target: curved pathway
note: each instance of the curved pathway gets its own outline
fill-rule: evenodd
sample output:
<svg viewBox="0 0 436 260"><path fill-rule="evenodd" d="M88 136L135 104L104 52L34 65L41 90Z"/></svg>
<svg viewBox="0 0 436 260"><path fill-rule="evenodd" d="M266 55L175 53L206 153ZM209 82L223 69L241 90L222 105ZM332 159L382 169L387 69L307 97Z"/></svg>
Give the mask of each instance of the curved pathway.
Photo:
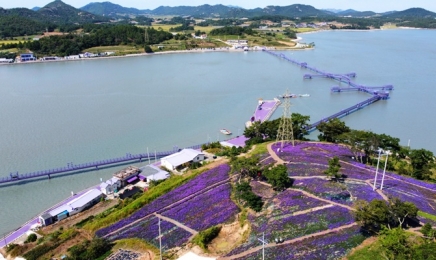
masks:
<svg viewBox="0 0 436 260"><path fill-rule="evenodd" d="M286 162L284 161L273 151L272 146L272 145L276 143L270 143L267 145L267 149L272 158L276 161L276 164L274 165L283 164Z"/></svg>
<svg viewBox="0 0 436 260"><path fill-rule="evenodd" d="M265 248L271 248L283 245L291 244L302 241L309 238L321 236L331 233L337 232L354 226L358 224L354 222L350 224L342 226L332 229L326 230L312 234L307 235L289 240L285 241L284 242L279 244L273 243L269 243L265 245ZM263 246L258 246L256 247L238 254L227 257L225 257L217 258L220 260L228 260L235 259L247 256L260 250L262 250Z"/></svg>

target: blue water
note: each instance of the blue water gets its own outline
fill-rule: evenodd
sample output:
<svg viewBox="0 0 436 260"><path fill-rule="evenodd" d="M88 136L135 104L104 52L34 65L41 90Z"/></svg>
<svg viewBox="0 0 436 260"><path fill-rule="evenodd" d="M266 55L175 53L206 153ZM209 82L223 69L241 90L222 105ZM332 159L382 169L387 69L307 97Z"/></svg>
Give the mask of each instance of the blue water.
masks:
<svg viewBox="0 0 436 260"><path fill-rule="evenodd" d="M242 132L246 121L250 118L259 98L270 99L288 90L297 94L311 94L309 98L292 99L292 111L311 116L313 122L370 97L363 93L330 93L329 88L339 83L325 79L303 80L303 75L310 72L278 58L261 52L237 53L206 53L174 54L101 60L0 66L0 176L6 176L13 171L26 172L64 166L71 162L80 163L121 156L127 153L140 153L171 149L175 146L183 147L213 140L223 140L218 130L225 127L235 133ZM375 86L393 84L395 88L389 101L380 101L343 119L351 128L364 129L399 137L405 146L410 138L412 148L425 148L436 152L436 138L432 133L436 123L432 114L436 107L434 86L436 75L433 71L436 64L436 49L432 46L436 39L436 30L390 30L365 32L324 32L300 35L304 42L315 42L317 48L307 51L286 51L286 55L323 70L335 73L357 72L357 83ZM32 217L68 196L73 191L78 191L98 183L100 178L107 179L118 167L0 188L0 234L13 230ZM280 116L280 108L272 118ZM316 138L316 132L310 136Z"/></svg>

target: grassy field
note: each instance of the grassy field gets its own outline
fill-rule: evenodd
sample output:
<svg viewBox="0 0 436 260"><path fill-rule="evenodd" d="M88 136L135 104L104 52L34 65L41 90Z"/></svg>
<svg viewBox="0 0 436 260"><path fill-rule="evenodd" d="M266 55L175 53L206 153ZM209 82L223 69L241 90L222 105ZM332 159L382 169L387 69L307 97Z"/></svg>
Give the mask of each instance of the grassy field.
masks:
<svg viewBox="0 0 436 260"><path fill-rule="evenodd" d="M0 40L0 45L5 44L13 44L17 43L17 44L21 41L19 40Z"/></svg>
<svg viewBox="0 0 436 260"><path fill-rule="evenodd" d="M156 24L152 25L153 28L157 30L159 30L160 27L163 31L165 31L169 32L170 28L175 28L173 27L181 26L181 24L172 25L164 24Z"/></svg>
<svg viewBox="0 0 436 260"><path fill-rule="evenodd" d="M83 50L83 52L90 52L94 53L107 52L115 52L115 55L119 55L132 54L144 52L144 50L142 47L138 47L126 45L120 45L118 46L105 46L95 47Z"/></svg>

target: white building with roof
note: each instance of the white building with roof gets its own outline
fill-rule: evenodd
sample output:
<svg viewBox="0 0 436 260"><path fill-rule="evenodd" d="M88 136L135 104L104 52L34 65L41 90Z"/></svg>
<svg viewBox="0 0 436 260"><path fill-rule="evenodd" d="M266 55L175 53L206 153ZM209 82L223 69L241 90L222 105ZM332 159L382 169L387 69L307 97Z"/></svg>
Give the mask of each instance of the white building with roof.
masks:
<svg viewBox="0 0 436 260"><path fill-rule="evenodd" d="M165 157L161 158L161 165L165 167L170 170L175 170L186 164L196 162L200 162L204 160L205 160L205 156L202 152L192 149L183 149L181 151Z"/></svg>
<svg viewBox="0 0 436 260"><path fill-rule="evenodd" d="M156 166L152 165L148 165L140 168L141 172L138 176L141 180L146 182L149 183L154 180L155 181L164 180L168 178L170 176L168 172L163 170Z"/></svg>
<svg viewBox="0 0 436 260"><path fill-rule="evenodd" d="M116 177L112 177L112 178L100 184L100 191L104 194L106 195L114 193L114 192L119 190L121 187L121 183L120 179Z"/></svg>
<svg viewBox="0 0 436 260"><path fill-rule="evenodd" d="M102 196L102 192L97 189L91 189L77 198L74 199L61 206L54 209L39 216L39 221L42 225L46 226L78 213L95 204L99 201Z"/></svg>

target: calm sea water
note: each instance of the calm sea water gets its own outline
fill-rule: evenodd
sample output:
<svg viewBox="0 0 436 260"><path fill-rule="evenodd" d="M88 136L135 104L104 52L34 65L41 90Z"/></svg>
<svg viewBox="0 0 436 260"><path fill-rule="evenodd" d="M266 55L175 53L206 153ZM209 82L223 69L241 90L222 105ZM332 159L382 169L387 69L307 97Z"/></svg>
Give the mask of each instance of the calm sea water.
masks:
<svg viewBox="0 0 436 260"><path fill-rule="evenodd" d="M293 99L292 111L311 116L313 122L370 97L362 93L330 93L329 88L339 83L325 79L303 80L303 75L310 72L263 52L237 53L210 53L174 54L101 60L4 66L0 66L0 176L6 176L11 172L27 172L63 166L70 162L79 163L121 156L127 153L140 153L171 149L175 146L184 147L212 140L223 140L218 129L227 128L236 134L243 131L245 121L249 120L259 98L270 99L288 90L297 94L311 94L309 98ZM356 82L373 86L392 84L396 87L389 100L378 102L343 119L350 127L384 133L401 138L404 146L410 138L412 148L425 148L435 152L436 136L432 134L436 124L433 114L435 110L436 50L433 44L436 40L436 30L391 30L364 32L325 32L302 35L304 42L316 42L316 50L287 52L287 55L326 71L336 73L357 72ZM0 187L0 234L13 230L45 209L69 196L72 191L78 191L99 183L100 178L107 179L118 167L91 172L57 177L52 179ZM273 117L280 116L280 108Z"/></svg>

